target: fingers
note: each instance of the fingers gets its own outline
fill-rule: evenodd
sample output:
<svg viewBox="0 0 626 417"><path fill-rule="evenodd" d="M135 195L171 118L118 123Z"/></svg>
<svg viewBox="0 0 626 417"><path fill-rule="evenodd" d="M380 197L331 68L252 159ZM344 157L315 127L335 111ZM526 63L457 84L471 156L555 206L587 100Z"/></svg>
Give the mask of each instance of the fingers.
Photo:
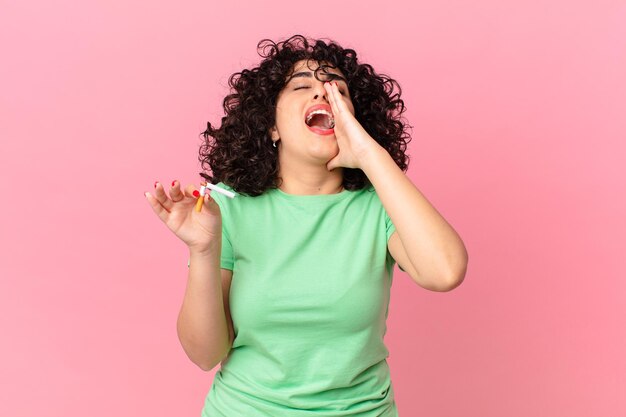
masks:
<svg viewBox="0 0 626 417"><path fill-rule="evenodd" d="M156 199L160 204L164 208L169 212L173 206L173 202L166 194L163 186L160 182L156 182L155 185L155 197Z"/></svg>
<svg viewBox="0 0 626 417"><path fill-rule="evenodd" d="M151 193L147 192L145 194L146 198L151 206L153 210L161 220L165 223L166 223L169 213Z"/></svg>
<svg viewBox="0 0 626 417"><path fill-rule="evenodd" d="M166 210L169 212L175 203L179 202L186 198L190 198L196 200L199 196L199 192L194 184L187 185L183 191L179 182L180 181L174 180L170 188L169 197L165 192L164 186L159 182L155 182L155 195L151 197Z"/></svg>
<svg viewBox="0 0 626 417"><path fill-rule="evenodd" d="M185 187L184 193L185 197L191 198L197 202L200 196L200 193L193 184L190 184ZM211 190L207 188L205 191L205 195L203 199L203 203L199 206L201 210L204 205L209 208L212 202L214 202L210 195ZM194 209L197 210L197 208Z"/></svg>
<svg viewBox="0 0 626 417"><path fill-rule="evenodd" d="M344 110L345 103L341 102L340 95L336 82L329 82L324 84L325 89L328 93L333 114L338 114Z"/></svg>
<svg viewBox="0 0 626 417"><path fill-rule="evenodd" d="M182 190L181 190L179 181L176 180L172 182L172 186L170 189L170 197L173 202L177 202L182 200L185 197Z"/></svg>
<svg viewBox="0 0 626 417"><path fill-rule="evenodd" d="M184 192L184 196L190 198L196 199L200 196L199 191L195 186L194 184L189 184L185 187ZM194 195L194 190L196 193L196 195Z"/></svg>
<svg viewBox="0 0 626 417"><path fill-rule="evenodd" d="M169 213L173 207L174 204L181 201L187 197L195 198L192 193L195 188L192 184L188 186L189 192L181 190L179 181L173 181L169 192L170 196L166 195L165 189L162 183L158 182L155 183L155 195L151 198Z"/></svg>

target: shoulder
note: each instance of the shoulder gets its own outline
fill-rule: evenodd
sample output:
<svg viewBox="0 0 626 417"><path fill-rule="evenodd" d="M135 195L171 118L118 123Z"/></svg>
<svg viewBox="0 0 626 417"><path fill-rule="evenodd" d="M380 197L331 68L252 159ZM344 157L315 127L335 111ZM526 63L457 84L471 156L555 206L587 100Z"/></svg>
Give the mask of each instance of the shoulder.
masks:
<svg viewBox="0 0 626 417"><path fill-rule="evenodd" d="M370 203L382 206L382 203L379 198L373 185L369 185L359 190L359 193L360 197L366 200L370 201Z"/></svg>
<svg viewBox="0 0 626 417"><path fill-rule="evenodd" d="M212 188L210 192L210 197L214 199L222 209L226 209L232 213L247 211L246 212L251 214L251 210L264 206L263 201L265 201L267 192L255 197L238 191L233 187L221 181L213 185L234 194L232 198Z"/></svg>

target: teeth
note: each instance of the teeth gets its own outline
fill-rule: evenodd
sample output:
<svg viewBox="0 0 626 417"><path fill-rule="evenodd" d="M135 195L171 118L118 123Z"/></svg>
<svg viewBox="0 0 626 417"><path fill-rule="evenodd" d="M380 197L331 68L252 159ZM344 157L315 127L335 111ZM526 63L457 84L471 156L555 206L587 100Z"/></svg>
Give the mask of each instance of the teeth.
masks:
<svg viewBox="0 0 626 417"><path fill-rule="evenodd" d="M325 110L321 109L311 112L306 118L306 122L308 125L312 117L316 114L324 114L328 116L330 120L330 123L331 127L329 128L334 128L334 124L335 126L333 115Z"/></svg>

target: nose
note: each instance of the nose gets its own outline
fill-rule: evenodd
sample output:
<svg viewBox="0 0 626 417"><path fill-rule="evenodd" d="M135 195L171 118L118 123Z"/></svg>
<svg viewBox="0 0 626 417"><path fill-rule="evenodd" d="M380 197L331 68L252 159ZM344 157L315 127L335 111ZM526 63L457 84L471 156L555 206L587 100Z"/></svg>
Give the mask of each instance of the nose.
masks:
<svg viewBox="0 0 626 417"><path fill-rule="evenodd" d="M318 94L315 94L314 99L315 100L317 100L320 95L322 96L322 98L326 101L328 101L326 97L326 94L322 94L324 95Z"/></svg>
<svg viewBox="0 0 626 417"><path fill-rule="evenodd" d="M320 97L327 101L327 95L323 83L318 81L319 82L316 82L313 88L314 94L314 99L316 100Z"/></svg>

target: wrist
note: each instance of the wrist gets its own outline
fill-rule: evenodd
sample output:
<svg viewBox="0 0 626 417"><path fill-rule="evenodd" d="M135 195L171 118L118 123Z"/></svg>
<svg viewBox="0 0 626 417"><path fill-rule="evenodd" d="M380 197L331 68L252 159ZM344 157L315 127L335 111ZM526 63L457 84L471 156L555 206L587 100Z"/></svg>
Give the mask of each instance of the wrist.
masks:
<svg viewBox="0 0 626 417"><path fill-rule="evenodd" d="M203 245L188 245L189 253L190 257L201 256L199 257L209 256L213 254L217 251L221 249L221 238L219 239L213 239L210 243Z"/></svg>
<svg viewBox="0 0 626 417"><path fill-rule="evenodd" d="M382 158L390 157L388 151L376 142L363 151L360 155L360 169L366 173L372 166L376 166Z"/></svg>

